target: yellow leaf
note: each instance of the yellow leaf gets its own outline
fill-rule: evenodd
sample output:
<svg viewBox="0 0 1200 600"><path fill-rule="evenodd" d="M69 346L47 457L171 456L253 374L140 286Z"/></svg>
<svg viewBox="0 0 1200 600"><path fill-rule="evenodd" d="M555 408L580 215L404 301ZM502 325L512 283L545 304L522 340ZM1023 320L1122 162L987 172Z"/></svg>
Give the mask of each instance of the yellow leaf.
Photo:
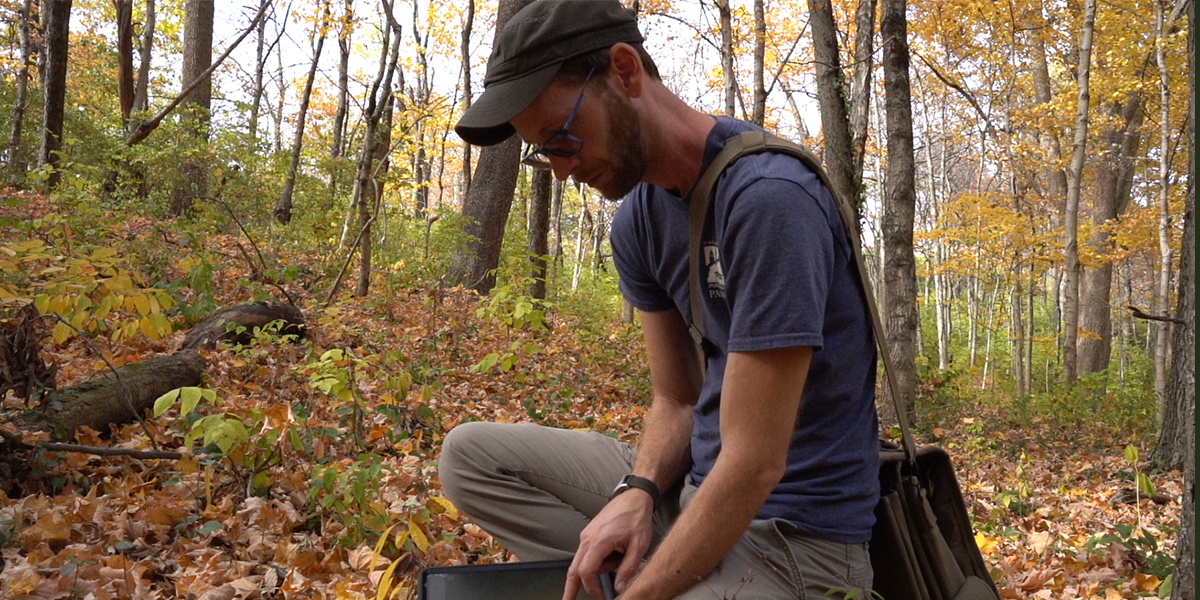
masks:
<svg viewBox="0 0 1200 600"><path fill-rule="evenodd" d="M145 294L138 294L132 297L136 309L144 316L151 314L151 305L150 300Z"/></svg>
<svg viewBox="0 0 1200 600"><path fill-rule="evenodd" d="M138 320L138 324L144 336L151 339L156 339L160 336L158 336L153 323L149 318L143 318Z"/></svg>
<svg viewBox="0 0 1200 600"><path fill-rule="evenodd" d="M388 538L390 533L395 526L394 524L390 526L383 532L374 549L369 566L367 570L368 573L374 571L375 565L380 556L384 544Z"/></svg>
<svg viewBox="0 0 1200 600"><path fill-rule="evenodd" d="M3 590L12 596L19 596L29 594L35 590L42 579L33 565L26 564L5 571L5 581Z"/></svg>
<svg viewBox="0 0 1200 600"><path fill-rule="evenodd" d="M397 560L391 563L384 573L380 581L380 586L375 600L385 600L388 596L388 592L391 586L392 578L394 571L401 561Z"/></svg>
<svg viewBox="0 0 1200 600"><path fill-rule="evenodd" d="M429 508L434 512L438 512L433 505L441 506L441 512L445 514L451 519L456 520L459 518L459 511L450 500L444 497L436 496L430 497L430 504Z"/></svg>
<svg viewBox="0 0 1200 600"><path fill-rule="evenodd" d="M1157 576L1148 574L1139 573L1134 576L1138 592L1152 592L1158 589L1162 583Z"/></svg>
<svg viewBox="0 0 1200 600"><path fill-rule="evenodd" d="M430 544L429 539L418 523L414 519L410 518L408 522L409 526L408 530L409 536L420 551L424 553L428 548Z"/></svg>
<svg viewBox="0 0 1200 600"><path fill-rule="evenodd" d="M183 474L191 474L199 472L199 460L197 457L184 455L178 462L180 469Z"/></svg>
<svg viewBox="0 0 1200 600"><path fill-rule="evenodd" d="M996 541L988 539L982 532L977 532L975 535L975 541L980 550L980 552L986 555L997 545Z"/></svg>
<svg viewBox="0 0 1200 600"><path fill-rule="evenodd" d="M63 344L70 336L72 332L71 328L67 324L60 321L55 326L52 333L53 340L58 344Z"/></svg>

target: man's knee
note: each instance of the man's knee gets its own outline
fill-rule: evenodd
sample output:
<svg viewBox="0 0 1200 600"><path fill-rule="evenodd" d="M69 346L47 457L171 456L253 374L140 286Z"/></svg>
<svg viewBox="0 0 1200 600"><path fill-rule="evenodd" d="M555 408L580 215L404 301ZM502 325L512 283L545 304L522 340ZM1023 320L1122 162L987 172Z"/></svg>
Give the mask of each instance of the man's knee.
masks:
<svg viewBox="0 0 1200 600"><path fill-rule="evenodd" d="M454 502L462 490L465 479L473 472L477 473L483 469L479 463L480 459L487 456L483 442L484 438L488 437L487 430L496 423L471 422L455 426L443 440L438 472L442 487L448 497Z"/></svg>

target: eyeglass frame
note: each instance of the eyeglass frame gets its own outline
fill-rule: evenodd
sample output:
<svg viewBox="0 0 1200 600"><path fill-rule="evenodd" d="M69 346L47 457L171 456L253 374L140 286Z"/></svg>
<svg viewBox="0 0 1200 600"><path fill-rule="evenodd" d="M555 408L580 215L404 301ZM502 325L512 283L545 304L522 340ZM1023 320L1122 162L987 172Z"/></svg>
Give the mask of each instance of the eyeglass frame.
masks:
<svg viewBox="0 0 1200 600"><path fill-rule="evenodd" d="M594 66L585 78L578 97L570 114L563 127L552 134L541 144L534 145L522 158L521 162L529 166L541 169L552 169L548 156L556 156L562 158L569 158L579 153L583 146L583 141L568 132L583 100L587 86L596 69ZM564 140L574 148L567 150L547 147L558 140Z"/></svg>

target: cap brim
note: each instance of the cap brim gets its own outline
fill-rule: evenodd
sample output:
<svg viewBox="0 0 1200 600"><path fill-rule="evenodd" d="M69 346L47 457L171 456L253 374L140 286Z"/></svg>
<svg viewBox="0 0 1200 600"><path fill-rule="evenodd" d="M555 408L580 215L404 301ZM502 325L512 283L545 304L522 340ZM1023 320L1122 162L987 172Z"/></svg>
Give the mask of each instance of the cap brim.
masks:
<svg viewBox="0 0 1200 600"><path fill-rule="evenodd" d="M561 61L547 65L517 78L488 85L483 94L476 99L456 124L455 131L463 139L472 145L481 146L489 146L503 142L514 134L515 130L508 122L523 111L551 81L561 65Z"/></svg>

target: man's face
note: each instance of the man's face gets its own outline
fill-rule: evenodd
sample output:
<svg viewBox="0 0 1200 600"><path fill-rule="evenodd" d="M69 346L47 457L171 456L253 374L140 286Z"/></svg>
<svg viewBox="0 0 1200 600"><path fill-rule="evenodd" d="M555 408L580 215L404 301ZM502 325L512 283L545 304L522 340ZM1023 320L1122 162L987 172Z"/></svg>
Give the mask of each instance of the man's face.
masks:
<svg viewBox="0 0 1200 600"><path fill-rule="evenodd" d="M564 180L569 176L598 190L605 198L621 199L641 180L646 168L646 155L637 111L629 100L610 88L605 74L597 74L585 90L578 111L570 125L569 133L583 142L581 150L571 157L547 156L557 178ZM510 122L523 140L534 144L541 144L564 127L580 94L581 84L562 84L555 82L550 85L521 113Z"/></svg>

